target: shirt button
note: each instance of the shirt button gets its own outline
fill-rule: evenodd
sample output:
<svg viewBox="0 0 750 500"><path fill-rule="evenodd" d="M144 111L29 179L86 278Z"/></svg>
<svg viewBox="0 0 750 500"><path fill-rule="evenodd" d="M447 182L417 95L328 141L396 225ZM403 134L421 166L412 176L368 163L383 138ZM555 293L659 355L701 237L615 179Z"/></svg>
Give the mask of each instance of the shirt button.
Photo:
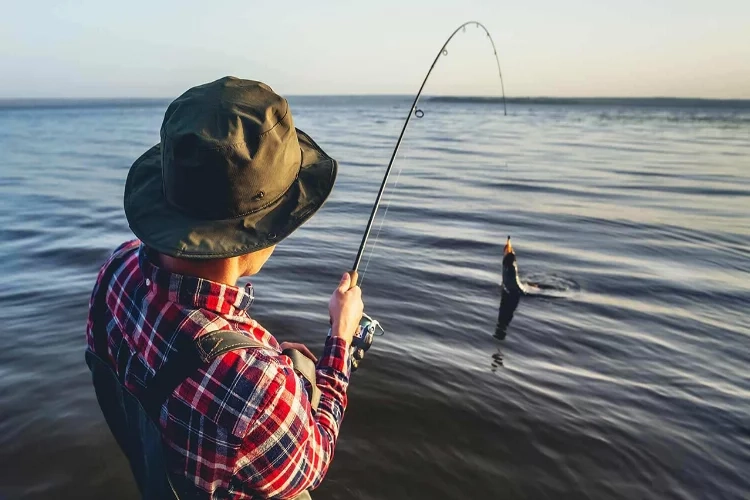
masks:
<svg viewBox="0 0 750 500"><path fill-rule="evenodd" d="M149 286L151 285L151 280L147 278L145 281L146 285Z"/></svg>

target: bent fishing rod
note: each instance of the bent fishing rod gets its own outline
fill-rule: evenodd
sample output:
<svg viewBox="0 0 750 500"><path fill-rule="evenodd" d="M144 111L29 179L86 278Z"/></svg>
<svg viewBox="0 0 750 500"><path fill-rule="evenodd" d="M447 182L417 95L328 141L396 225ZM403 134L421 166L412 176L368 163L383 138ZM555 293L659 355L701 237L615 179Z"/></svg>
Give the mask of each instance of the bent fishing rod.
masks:
<svg viewBox="0 0 750 500"><path fill-rule="evenodd" d="M358 279L358 271L371 231L378 210L397 154L405 133L412 117L416 116L419 120L424 117L424 111L418 108L418 103L427 82L439 59L448 55L447 46L459 31L466 31L467 26L474 25L484 31L492 46L500 80L502 94L504 115L508 115L502 75L496 46L489 31L482 23L475 21L470 21L462 24L450 35L439 50L426 74L410 108L394 148L373 207L358 251L350 274L351 278L351 286L356 286ZM352 369L355 370L369 348L378 332L382 335L384 331L379 322L364 314L358 329L353 339L351 347Z"/></svg>

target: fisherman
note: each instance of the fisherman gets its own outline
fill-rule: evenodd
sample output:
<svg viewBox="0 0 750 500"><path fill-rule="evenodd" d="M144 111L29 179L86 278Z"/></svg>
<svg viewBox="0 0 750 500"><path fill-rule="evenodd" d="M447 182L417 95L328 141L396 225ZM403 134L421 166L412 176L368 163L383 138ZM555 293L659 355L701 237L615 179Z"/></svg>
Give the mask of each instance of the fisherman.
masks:
<svg viewBox="0 0 750 500"><path fill-rule="evenodd" d="M283 350L295 348L314 360L312 353L301 344L280 343L248 314L254 296L251 285L237 286L237 279L257 273L274 251L275 246L318 211L333 189L338 165L306 133L295 129L287 101L263 83L228 77L190 89L168 106L161 129L161 142L135 160L125 184L124 207L129 226L138 239L121 244L102 267L91 297L86 354L100 407L111 430L126 455L143 498L309 498L307 490L318 487L330 466L345 409L351 364L349 346L363 313L362 293L348 273L343 276L328 304L331 329L311 382L300 376ZM319 392L317 411L312 397Z"/></svg>

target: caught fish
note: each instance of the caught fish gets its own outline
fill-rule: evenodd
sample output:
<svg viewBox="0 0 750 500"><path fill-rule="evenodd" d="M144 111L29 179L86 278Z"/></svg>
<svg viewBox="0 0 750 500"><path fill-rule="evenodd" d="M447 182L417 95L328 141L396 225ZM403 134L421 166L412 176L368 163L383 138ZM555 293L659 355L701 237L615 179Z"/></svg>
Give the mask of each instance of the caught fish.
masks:
<svg viewBox="0 0 750 500"><path fill-rule="evenodd" d="M502 272L503 289L509 294L522 295L528 294L525 287L520 281L518 273L517 259L514 251L512 247L510 236L509 235L503 251Z"/></svg>
<svg viewBox="0 0 750 500"><path fill-rule="evenodd" d="M528 294L525 287L519 280L517 260L509 235L503 251L502 272L502 288L501 299L496 329L495 338L504 339L507 333L507 329L519 304L521 296Z"/></svg>
<svg viewBox="0 0 750 500"><path fill-rule="evenodd" d="M515 252L512 246L510 236L508 236L503 252L502 269L502 278L501 299L495 337L502 340L506 337L507 329L519 304L521 297L527 297L523 300L534 298L555 299L567 298L580 289L577 283L573 280L552 275L543 276L541 281L521 281L519 274L517 259Z"/></svg>

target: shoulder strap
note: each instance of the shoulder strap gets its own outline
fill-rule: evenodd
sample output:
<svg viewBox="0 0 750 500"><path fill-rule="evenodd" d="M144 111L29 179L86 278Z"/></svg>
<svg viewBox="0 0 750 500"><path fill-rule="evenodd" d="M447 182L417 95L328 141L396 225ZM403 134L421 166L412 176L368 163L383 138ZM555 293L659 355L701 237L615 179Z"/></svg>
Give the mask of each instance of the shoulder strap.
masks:
<svg viewBox="0 0 750 500"><path fill-rule="evenodd" d="M316 367L313 361L298 350L289 348L291 349L285 349L282 353L290 358L294 369L299 375L309 382L311 389L309 396L309 401L312 408L317 410L321 395L321 392L316 383Z"/></svg>
<svg viewBox="0 0 750 500"><path fill-rule="evenodd" d="M178 385L198 370L218 357L233 350L265 347L262 343L239 332L227 330L221 330L208 333L194 340L178 336L175 347L177 350L157 372L140 397L144 407L151 417L158 421L162 405Z"/></svg>
<svg viewBox="0 0 750 500"><path fill-rule="evenodd" d="M237 331L227 330L219 330L201 336L193 342L203 362L208 363L217 357L227 352L239 349L256 348L262 348L266 346L262 343L249 337L243 333Z"/></svg>
<svg viewBox="0 0 750 500"><path fill-rule="evenodd" d="M148 384L140 398L145 409L154 420L158 421L161 407L177 386L194 373L202 366L206 365L218 357L233 350L266 347L262 343L240 332L228 330L220 330L205 334L192 341L178 339L175 346L177 350L159 370L152 380ZM296 349L286 349L283 354L289 356L295 371L310 383L311 389L309 399L312 409L317 410L321 394L316 382L315 363Z"/></svg>

